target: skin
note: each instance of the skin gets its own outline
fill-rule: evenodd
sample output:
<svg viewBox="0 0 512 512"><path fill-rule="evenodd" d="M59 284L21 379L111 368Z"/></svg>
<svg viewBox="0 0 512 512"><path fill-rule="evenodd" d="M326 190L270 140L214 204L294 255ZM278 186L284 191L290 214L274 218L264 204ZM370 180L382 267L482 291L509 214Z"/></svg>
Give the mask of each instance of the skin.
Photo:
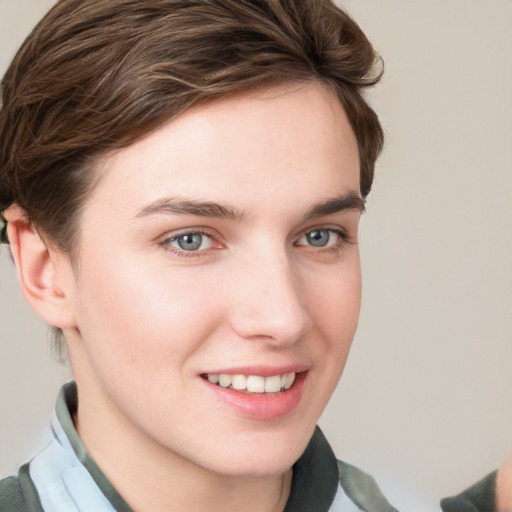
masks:
<svg viewBox="0 0 512 512"><path fill-rule="evenodd" d="M46 321L63 328L80 399L76 427L91 456L134 510L165 511L172 502L178 510L211 510L282 511L290 490L291 467L304 450L342 372L356 328L360 306L361 280L357 235L362 203L359 191L359 159L356 140L338 99L326 87L314 82L247 93L190 111L141 141L103 159L101 180L82 210L78 259L74 269L65 254L43 243L15 206L8 213L10 240L25 296ZM215 396L200 375L218 369L255 365L269 368L300 364L308 370L301 401L290 413L268 420L247 417ZM165 199L223 204L223 215L213 216L200 208L195 214L158 208ZM200 250L187 252L179 248L179 234L205 232ZM312 246L306 234L321 228L330 239L325 247ZM342 209L332 211L333 198L341 198ZM318 208L330 201L331 208Z"/></svg>
<svg viewBox="0 0 512 512"><path fill-rule="evenodd" d="M496 504L498 512L508 512L512 511L512 454L503 463L498 473L496 489Z"/></svg>

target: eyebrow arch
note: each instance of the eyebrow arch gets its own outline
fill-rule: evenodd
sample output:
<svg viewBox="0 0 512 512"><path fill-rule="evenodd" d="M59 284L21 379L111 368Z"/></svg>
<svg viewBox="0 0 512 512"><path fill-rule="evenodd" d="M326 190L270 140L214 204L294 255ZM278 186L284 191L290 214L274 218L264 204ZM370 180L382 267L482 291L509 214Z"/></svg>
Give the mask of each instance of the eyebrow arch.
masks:
<svg viewBox="0 0 512 512"><path fill-rule="evenodd" d="M334 214L346 210L359 210L362 214L365 210L365 200L356 193L354 192L349 192L340 196L332 198L313 206L307 213L305 216L305 220L309 220L314 218Z"/></svg>
<svg viewBox="0 0 512 512"><path fill-rule="evenodd" d="M213 202L173 198L163 198L155 201L147 205L138 212L135 217L139 218L157 214L165 214L188 215L235 220L239 220L244 217L244 213L232 207Z"/></svg>

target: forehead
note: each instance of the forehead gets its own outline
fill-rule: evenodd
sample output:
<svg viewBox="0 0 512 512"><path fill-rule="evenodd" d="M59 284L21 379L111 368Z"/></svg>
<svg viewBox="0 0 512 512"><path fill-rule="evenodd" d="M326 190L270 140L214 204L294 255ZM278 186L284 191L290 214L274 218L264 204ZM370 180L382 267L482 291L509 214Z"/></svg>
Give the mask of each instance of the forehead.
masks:
<svg viewBox="0 0 512 512"><path fill-rule="evenodd" d="M192 197L197 199L249 204L303 197L315 193L328 195L330 189L335 188L337 193L359 190L359 158L356 139L341 105L336 96L326 86L313 82L268 88L234 96L187 112L142 140L105 158L102 164L101 181L84 208L101 207L130 215L143 205L166 196Z"/></svg>

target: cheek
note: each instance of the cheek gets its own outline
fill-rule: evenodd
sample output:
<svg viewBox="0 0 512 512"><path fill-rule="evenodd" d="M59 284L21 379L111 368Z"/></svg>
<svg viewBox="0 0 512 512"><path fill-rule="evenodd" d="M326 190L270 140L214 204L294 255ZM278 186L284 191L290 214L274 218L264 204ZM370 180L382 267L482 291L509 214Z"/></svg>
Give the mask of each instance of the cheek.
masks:
<svg viewBox="0 0 512 512"><path fill-rule="evenodd" d="M359 260L354 258L354 261L349 262L345 265L341 265L316 276L316 283L310 282L311 293L307 294L311 297L310 303L314 310L314 314L319 320L320 324L330 331L337 331L341 334L346 331L348 333L355 329L359 315L361 300L361 290L362 286Z"/></svg>
<svg viewBox="0 0 512 512"><path fill-rule="evenodd" d="M325 275L321 281L324 285L315 287L315 291L310 294L310 313L313 317L315 328L320 334L319 339L323 341L315 345L315 350L329 356L323 358L326 366L332 366L333 372L342 371L347 356L356 330L359 317L361 298L361 275L358 259L350 265L340 266L340 268Z"/></svg>
<svg viewBox="0 0 512 512"><path fill-rule="evenodd" d="M117 366L128 372L135 372L148 367L154 372L171 363L177 364L185 359L199 347L209 331L214 329L220 314L209 285L204 278L191 279L190 272L155 266L149 271L133 262L124 263L119 257L115 265L98 267L84 266L81 277L78 321L82 339L97 367Z"/></svg>

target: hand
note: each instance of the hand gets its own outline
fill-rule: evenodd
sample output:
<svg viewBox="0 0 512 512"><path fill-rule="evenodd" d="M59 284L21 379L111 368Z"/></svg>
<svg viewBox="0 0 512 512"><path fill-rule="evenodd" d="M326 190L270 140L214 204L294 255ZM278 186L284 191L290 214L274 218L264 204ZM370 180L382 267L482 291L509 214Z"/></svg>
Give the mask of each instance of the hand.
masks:
<svg viewBox="0 0 512 512"><path fill-rule="evenodd" d="M505 460L498 473L496 488L496 506L497 512L512 512L512 455Z"/></svg>

